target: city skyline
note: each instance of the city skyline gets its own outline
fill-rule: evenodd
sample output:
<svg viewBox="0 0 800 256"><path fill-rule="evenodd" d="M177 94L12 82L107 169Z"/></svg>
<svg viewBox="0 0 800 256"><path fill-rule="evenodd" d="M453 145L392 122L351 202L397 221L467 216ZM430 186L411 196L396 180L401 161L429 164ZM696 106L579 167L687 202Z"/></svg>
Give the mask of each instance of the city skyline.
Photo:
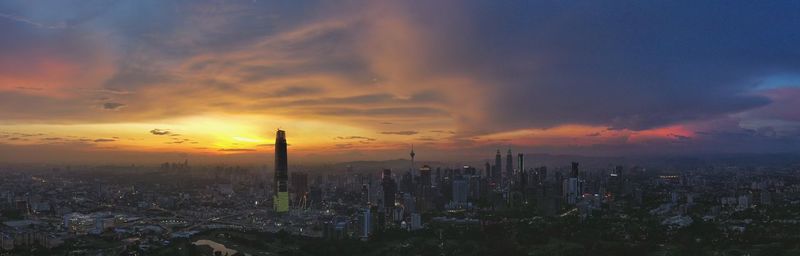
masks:
<svg viewBox="0 0 800 256"><path fill-rule="evenodd" d="M0 255L240 256L245 255L437 255L572 256L601 255L800 256L800 8L800 1L647 1L291 0L4 0L0 2Z"/></svg>
<svg viewBox="0 0 800 256"><path fill-rule="evenodd" d="M571 3L542 1L513 3L413 2L405 3L374 1L280 3L267 1L219 2L103 1L50 2L10 1L0 4L0 56L0 162L131 163L156 163L188 158L195 162L259 163L263 155L272 153L271 135L275 128L291 130L294 138L290 146L298 163L314 164L341 161L394 159L405 155L411 143L424 155L419 160L454 160L484 156L498 148L526 154L565 154L595 156L757 153L796 153L800 148L800 87L800 65L795 47L800 43L796 1L762 5L746 2L721 6L710 3Z"/></svg>

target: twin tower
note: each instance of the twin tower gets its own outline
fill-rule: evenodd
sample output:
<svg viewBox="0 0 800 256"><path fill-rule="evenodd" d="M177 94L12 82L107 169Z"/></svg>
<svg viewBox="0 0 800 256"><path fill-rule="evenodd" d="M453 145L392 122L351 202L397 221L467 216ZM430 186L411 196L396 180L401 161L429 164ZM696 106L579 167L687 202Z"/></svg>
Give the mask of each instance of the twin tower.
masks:
<svg viewBox="0 0 800 256"><path fill-rule="evenodd" d="M288 177L288 157L286 136L285 131L279 129L276 134L275 149L275 154L274 190L274 196L273 200L274 204L274 210L279 213L288 212L289 208Z"/></svg>

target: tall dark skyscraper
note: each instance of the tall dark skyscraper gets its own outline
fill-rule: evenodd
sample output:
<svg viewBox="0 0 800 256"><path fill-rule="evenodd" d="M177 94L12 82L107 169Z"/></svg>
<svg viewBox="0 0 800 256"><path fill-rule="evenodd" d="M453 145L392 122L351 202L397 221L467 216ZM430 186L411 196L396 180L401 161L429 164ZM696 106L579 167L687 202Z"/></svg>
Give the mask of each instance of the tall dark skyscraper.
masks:
<svg viewBox="0 0 800 256"><path fill-rule="evenodd" d="M512 153L513 152L509 149L506 156L506 182L509 186L512 181L514 176L514 161Z"/></svg>
<svg viewBox="0 0 800 256"><path fill-rule="evenodd" d="M572 168L570 174L570 178L577 178L579 175L579 163L577 162L572 162Z"/></svg>
<svg viewBox="0 0 800 256"><path fill-rule="evenodd" d="M287 212L289 208L288 181L288 157L286 135L284 130L278 130L277 132L275 144L275 160L274 187L275 191L273 200L274 204L274 210L277 212Z"/></svg>
<svg viewBox="0 0 800 256"><path fill-rule="evenodd" d="M524 155L522 153L518 153L518 168L519 172L525 172L524 165Z"/></svg>
<svg viewBox="0 0 800 256"><path fill-rule="evenodd" d="M417 210L420 212L426 212L432 209L433 207L432 182L432 177L431 168L427 165L423 165L419 170L419 181L417 185L417 192L416 194L418 198L417 205Z"/></svg>
<svg viewBox="0 0 800 256"><path fill-rule="evenodd" d="M391 212L394 207L395 199L397 192L397 185L392 177L392 173L390 169L384 169L383 171L382 180L381 184L383 189L383 203L387 213L391 213Z"/></svg>
<svg viewBox="0 0 800 256"><path fill-rule="evenodd" d="M501 171L502 173L502 165L501 154L499 150L499 148L496 153L495 160L495 164L493 170L492 177L495 182L499 184L502 178Z"/></svg>

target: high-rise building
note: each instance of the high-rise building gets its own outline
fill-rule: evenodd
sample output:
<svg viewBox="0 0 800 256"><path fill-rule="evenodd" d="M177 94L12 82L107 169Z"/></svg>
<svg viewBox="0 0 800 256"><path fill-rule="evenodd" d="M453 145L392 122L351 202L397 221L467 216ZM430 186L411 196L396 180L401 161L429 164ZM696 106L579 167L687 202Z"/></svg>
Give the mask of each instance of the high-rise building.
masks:
<svg viewBox="0 0 800 256"><path fill-rule="evenodd" d="M518 153L518 171L521 172L525 172L524 165L524 155L522 153Z"/></svg>
<svg viewBox="0 0 800 256"><path fill-rule="evenodd" d="M494 181L495 182L499 184L502 178L502 173L501 175L502 167L501 154L499 150L499 148L496 153L495 160L495 164L493 170L492 177Z"/></svg>
<svg viewBox="0 0 800 256"><path fill-rule="evenodd" d="M581 185L579 180L575 177L571 177L563 180L563 196L567 204L572 205L576 204L578 199L581 195L582 191L581 190Z"/></svg>
<svg viewBox="0 0 800 256"><path fill-rule="evenodd" d="M372 231L373 227L372 218L372 214L370 208L367 207L362 209L361 220L361 236L360 236L362 240L368 240Z"/></svg>
<svg viewBox="0 0 800 256"><path fill-rule="evenodd" d="M482 197L482 193L485 193L483 184L483 180L480 176L474 175L470 175L472 176L466 176L462 177L468 182L468 200L473 201L477 201Z"/></svg>
<svg viewBox="0 0 800 256"><path fill-rule="evenodd" d="M570 177L563 181L563 194L567 204L574 205L577 201L581 195L583 191L583 184L579 177L579 166L578 162L572 162L572 167L570 173Z"/></svg>
<svg viewBox="0 0 800 256"><path fill-rule="evenodd" d="M514 165L513 160L512 151L509 149L506 156L506 180L509 185L513 181L514 173Z"/></svg>
<svg viewBox="0 0 800 256"><path fill-rule="evenodd" d="M414 187L413 177L412 173L409 171L400 177L400 192L401 192L409 194L413 193Z"/></svg>
<svg viewBox="0 0 800 256"><path fill-rule="evenodd" d="M296 201L294 202L299 202L302 198L306 196L308 192L308 174L301 172L294 172L291 174L290 193Z"/></svg>
<svg viewBox="0 0 800 256"><path fill-rule="evenodd" d="M369 185L370 184L363 183L361 189L361 203L367 206L371 205L370 204Z"/></svg>
<svg viewBox="0 0 800 256"><path fill-rule="evenodd" d="M462 169L462 175L468 176L472 176L477 175L477 169L474 167L468 165L464 165Z"/></svg>
<svg viewBox="0 0 800 256"><path fill-rule="evenodd" d="M383 172L382 179L383 199L384 208L386 208L388 213L391 213L391 208L393 208L395 203L395 199L397 192L397 185L393 178L392 179L392 174L390 169L384 169Z"/></svg>
<svg viewBox="0 0 800 256"><path fill-rule="evenodd" d="M452 185L453 201L456 203L466 203L468 199L469 191L469 184L467 180L462 179L458 179L453 181Z"/></svg>
<svg viewBox="0 0 800 256"><path fill-rule="evenodd" d="M277 132L275 144L275 153L274 196L273 200L274 206L274 210L277 212L287 212L289 209L288 176L288 161L287 144L285 131L279 129Z"/></svg>
<svg viewBox="0 0 800 256"><path fill-rule="evenodd" d="M579 177L579 163L577 162L572 162L572 167L570 175L571 178L575 178Z"/></svg>
<svg viewBox="0 0 800 256"><path fill-rule="evenodd" d="M417 183L417 190L416 194L418 198L417 208L418 212L425 212L433 208L433 196L432 189L431 172L431 168L427 165L423 165L419 170L419 180Z"/></svg>
<svg viewBox="0 0 800 256"><path fill-rule="evenodd" d="M537 182L545 182L547 179L547 168L546 166L542 166L538 168L536 168L537 180Z"/></svg>
<svg viewBox="0 0 800 256"><path fill-rule="evenodd" d="M418 176L418 173L416 173L415 164L415 155L416 155L413 148L413 144L411 147L411 150L409 154L411 158L411 162L410 171L411 171L413 176L415 177Z"/></svg>
<svg viewBox="0 0 800 256"><path fill-rule="evenodd" d="M431 186L432 182L432 180L431 167L427 165L423 165L423 166L419 168L419 172L420 176L419 179L419 183L420 185Z"/></svg>

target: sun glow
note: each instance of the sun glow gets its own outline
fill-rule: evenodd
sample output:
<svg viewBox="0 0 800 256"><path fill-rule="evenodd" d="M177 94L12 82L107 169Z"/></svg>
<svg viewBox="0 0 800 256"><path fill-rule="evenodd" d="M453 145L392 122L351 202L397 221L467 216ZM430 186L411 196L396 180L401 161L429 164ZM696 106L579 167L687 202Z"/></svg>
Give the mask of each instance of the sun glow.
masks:
<svg viewBox="0 0 800 256"><path fill-rule="evenodd" d="M38 131L36 134L13 141L14 144L81 144L92 145L95 149L112 148L121 148L146 151L179 151L233 154L234 153L270 150L275 131L279 127L288 130L293 148L319 148L330 144L338 136L349 134L365 134L370 132L347 125L319 121L295 120L283 117L258 115L207 114L183 118L124 123L66 124L0 125L0 130L13 134L23 134L27 131Z"/></svg>

